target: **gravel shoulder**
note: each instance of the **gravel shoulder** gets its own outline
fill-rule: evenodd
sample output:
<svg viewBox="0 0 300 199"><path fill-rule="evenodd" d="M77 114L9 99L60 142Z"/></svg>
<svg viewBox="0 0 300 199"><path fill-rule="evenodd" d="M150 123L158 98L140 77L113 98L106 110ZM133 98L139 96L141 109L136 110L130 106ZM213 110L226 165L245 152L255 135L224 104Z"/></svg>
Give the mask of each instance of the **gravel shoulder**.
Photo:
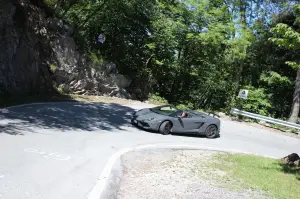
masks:
<svg viewBox="0 0 300 199"><path fill-rule="evenodd" d="M133 152L122 157L122 161L124 166L124 173L118 194L118 199L155 199L153 198L166 199L175 198L196 199L200 198L205 199L214 199L212 198L224 199L231 198L229 199L265 198L262 192L250 190L233 190L225 187L230 187L230 180L224 181L226 173L219 170L207 167L207 164L217 152L198 150L168 150L163 149L159 150ZM223 179L219 183L218 179Z"/></svg>

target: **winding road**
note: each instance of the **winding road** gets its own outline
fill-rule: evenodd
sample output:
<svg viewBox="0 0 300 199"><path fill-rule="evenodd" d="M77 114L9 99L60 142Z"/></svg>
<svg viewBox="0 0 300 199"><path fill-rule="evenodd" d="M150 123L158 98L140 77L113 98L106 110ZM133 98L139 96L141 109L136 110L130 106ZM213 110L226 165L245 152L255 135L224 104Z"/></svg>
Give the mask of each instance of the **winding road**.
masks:
<svg viewBox="0 0 300 199"><path fill-rule="evenodd" d="M221 121L221 137L217 139L207 139L203 137L176 135L170 135L166 136L139 130L129 123L130 116L133 111L151 105L130 105L124 106L117 104L93 103L68 102L62 103L31 104L4 109L0 109L0 199L86 199L95 184L109 157L123 148L151 144L188 144L206 147L215 147L225 149L231 149L279 158L293 152L300 152L300 140L236 122L230 121Z"/></svg>

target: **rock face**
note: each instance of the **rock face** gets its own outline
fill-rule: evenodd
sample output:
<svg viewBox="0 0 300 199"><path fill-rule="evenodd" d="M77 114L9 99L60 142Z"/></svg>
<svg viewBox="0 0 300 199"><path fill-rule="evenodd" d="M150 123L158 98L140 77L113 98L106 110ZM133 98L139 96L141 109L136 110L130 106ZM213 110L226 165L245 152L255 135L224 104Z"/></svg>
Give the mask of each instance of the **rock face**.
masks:
<svg viewBox="0 0 300 199"><path fill-rule="evenodd" d="M94 63L84 54L80 50L72 37L73 32L73 28L65 22L59 19L47 17L44 11L38 4L34 4L29 0L2 0L0 10L0 92L0 96L13 96L39 94L51 92L56 90L53 85L54 81L57 89L65 93L114 96L124 98L131 98L126 89L131 85L131 78L117 73L116 64L110 62L98 63Z"/></svg>
<svg viewBox="0 0 300 199"><path fill-rule="evenodd" d="M54 67L53 71L55 80L64 92L77 94L98 95L106 95L124 98L132 98L125 89L129 87L131 82L131 78L117 73L115 64L107 62L101 63L94 63L85 55L81 53L72 37L72 27L57 19L51 19L48 23L48 27L50 31L59 31L60 35L53 35L51 39L50 46L52 50L52 57L54 58L50 64Z"/></svg>
<svg viewBox="0 0 300 199"><path fill-rule="evenodd" d="M46 15L39 9L28 2L21 2L14 0L2 0L0 8L0 96L9 95L15 95L39 93L51 91L52 87L51 77L49 72L47 69L47 65L46 61L50 56L46 43L42 41L47 38L44 37L45 30L43 22Z"/></svg>

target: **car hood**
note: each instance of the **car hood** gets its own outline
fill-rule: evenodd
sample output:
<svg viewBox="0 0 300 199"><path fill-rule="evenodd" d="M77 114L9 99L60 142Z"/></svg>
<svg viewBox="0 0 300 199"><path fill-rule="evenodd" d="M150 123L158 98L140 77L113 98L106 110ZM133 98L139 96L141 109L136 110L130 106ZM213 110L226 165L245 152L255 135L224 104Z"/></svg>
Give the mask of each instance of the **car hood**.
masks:
<svg viewBox="0 0 300 199"><path fill-rule="evenodd" d="M136 119L143 120L147 120L152 118L157 119L161 118L163 116L161 115L153 112L148 108L144 109L142 109L136 112L135 111L134 117L135 115Z"/></svg>
<svg viewBox="0 0 300 199"><path fill-rule="evenodd" d="M149 109L151 108L144 108L146 109L142 109L135 112L135 116L146 115L144 114L154 113Z"/></svg>

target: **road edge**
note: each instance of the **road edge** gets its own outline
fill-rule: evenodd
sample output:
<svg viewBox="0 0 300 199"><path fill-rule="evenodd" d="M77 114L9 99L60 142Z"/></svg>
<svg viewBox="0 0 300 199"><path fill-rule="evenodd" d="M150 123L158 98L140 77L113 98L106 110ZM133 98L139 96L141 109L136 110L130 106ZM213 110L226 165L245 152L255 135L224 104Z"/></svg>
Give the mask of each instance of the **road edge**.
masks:
<svg viewBox="0 0 300 199"><path fill-rule="evenodd" d="M228 149L212 147L198 146L193 145L171 144L150 144L148 145L139 145L135 147L129 148L125 148L120 150L114 154L109 158L107 163L99 176L95 185L89 194L87 198L90 199L111 199L117 197L117 191L119 187L123 173L122 168L121 158L124 154L129 153L134 151L150 149L186 149L207 150L219 152L244 153L242 154L254 155L276 159L276 157L269 156L253 153L232 149Z"/></svg>
<svg viewBox="0 0 300 199"><path fill-rule="evenodd" d="M111 101L112 102L93 101L87 101L71 100L67 100L65 101L56 101L32 102L21 104L12 105L3 107L0 107L0 111L2 109L8 109L21 107L28 106L37 105L52 104L52 105L64 103L68 104L75 103L90 104L97 103L101 103L108 104L113 103L118 104L122 106L133 106L138 105L155 106L159 106L154 104L138 101L134 101L122 104L122 103L115 102ZM121 97L120 99L122 99Z"/></svg>
<svg viewBox="0 0 300 199"><path fill-rule="evenodd" d="M79 101L75 101L70 100L66 101L56 101L42 102L33 102L22 104L15 105L3 107L1 108L0 106L0 111L3 110L7 109L33 105L51 104L68 103L77 103L88 104L99 103L103 103L110 104L108 103L113 103L115 102L100 102L102 101L97 102ZM134 101L131 103L126 103L122 104L120 103L115 103L121 106L130 107L135 106L135 108L151 108L159 105L157 105L145 102L138 101ZM293 138L298 139L300 139L300 134L296 135L291 134L293 133L288 133L275 128L268 127L264 125L261 125L261 127L266 128L264 129L268 131L271 133L275 133L275 134ZM247 125L258 128L259 127L255 126L254 125L259 123L256 123L250 124L246 122L242 122L242 124ZM238 121L232 120L228 120L228 118L222 118L222 117L219 119L224 120L225 120L233 122L237 122Z"/></svg>

